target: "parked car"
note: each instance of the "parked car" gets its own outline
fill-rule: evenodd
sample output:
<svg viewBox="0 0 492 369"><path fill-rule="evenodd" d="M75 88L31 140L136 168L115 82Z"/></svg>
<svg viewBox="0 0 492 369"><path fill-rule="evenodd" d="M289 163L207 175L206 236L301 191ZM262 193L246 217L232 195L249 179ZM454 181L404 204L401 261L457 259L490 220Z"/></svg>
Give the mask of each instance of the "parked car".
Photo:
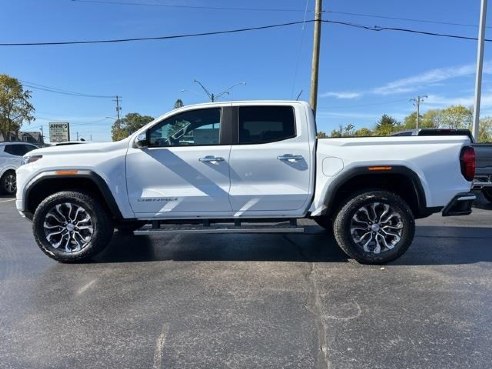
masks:
<svg viewBox="0 0 492 369"><path fill-rule="evenodd" d="M472 188L475 190L480 190L486 199L490 202L492 202L492 144L486 143L476 143L470 130L466 129L457 129L443 128L439 129L433 128L425 128L419 129L407 130L395 133L393 136L429 136L452 135L467 136L472 143L472 147L475 149L476 161L476 171Z"/></svg>
<svg viewBox="0 0 492 369"><path fill-rule="evenodd" d="M16 190L16 169L22 164L23 156L30 151L37 149L37 146L28 143L20 142L4 142L0 144L0 193L11 195L15 194Z"/></svg>

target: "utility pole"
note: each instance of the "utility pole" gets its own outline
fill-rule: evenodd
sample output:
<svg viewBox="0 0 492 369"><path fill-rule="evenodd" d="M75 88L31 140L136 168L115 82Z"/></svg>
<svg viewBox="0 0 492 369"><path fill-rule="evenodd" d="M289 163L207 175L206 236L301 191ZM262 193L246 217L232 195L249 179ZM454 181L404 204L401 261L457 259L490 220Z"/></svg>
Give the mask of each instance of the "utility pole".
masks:
<svg viewBox="0 0 492 369"><path fill-rule="evenodd" d="M473 120L473 137L478 141L479 133L479 123L480 113L481 95L482 73L483 67L484 45L486 22L487 4L487 0L481 0L481 9L479 27L478 43L477 54L477 64L475 86L475 106Z"/></svg>
<svg viewBox="0 0 492 369"><path fill-rule="evenodd" d="M322 21L321 23L322 9L322 0L316 0L315 7L314 29L313 44L312 66L311 75L311 85L310 100L310 104L314 112L316 113L317 105L318 86L319 64L320 45L321 33L321 29Z"/></svg>
<svg viewBox="0 0 492 369"><path fill-rule="evenodd" d="M415 105L417 109L416 126L416 130L420 129L419 128L420 110L420 103L424 101L424 99L428 97L429 96L426 95L422 96L418 96L415 98L409 100L414 102L414 107Z"/></svg>
<svg viewBox="0 0 492 369"><path fill-rule="evenodd" d="M231 86L225 90L217 94L215 94L211 92L199 81L195 79L194 82L200 85L200 86L209 98L211 102L215 102L218 98L226 94L229 94L229 91L233 88L239 85L246 85L246 82L240 82L235 84Z"/></svg>
<svg viewBox="0 0 492 369"><path fill-rule="evenodd" d="M119 122L120 118L120 111L123 109L120 106L121 96L115 96L115 98L116 99L112 100L116 102L116 107L117 119Z"/></svg>

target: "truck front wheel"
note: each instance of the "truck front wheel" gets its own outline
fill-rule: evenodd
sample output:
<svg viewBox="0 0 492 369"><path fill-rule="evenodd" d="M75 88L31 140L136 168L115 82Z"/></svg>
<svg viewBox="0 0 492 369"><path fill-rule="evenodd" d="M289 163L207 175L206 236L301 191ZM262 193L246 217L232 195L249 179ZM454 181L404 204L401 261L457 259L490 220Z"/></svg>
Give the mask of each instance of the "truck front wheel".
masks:
<svg viewBox="0 0 492 369"><path fill-rule="evenodd" d="M113 232L113 223L106 210L88 194L74 191L66 191L53 194L40 203L34 214L33 223L34 236L38 245L45 254L54 259L61 262L76 262L85 261L104 249L111 239Z"/></svg>
<svg viewBox="0 0 492 369"><path fill-rule="evenodd" d="M337 213L334 224L334 233L336 241L345 253L359 262L367 264L382 264L396 259L406 252L413 240L415 231L415 224L412 212L404 200L396 194L385 191L372 191L358 194L357 196L348 200Z"/></svg>

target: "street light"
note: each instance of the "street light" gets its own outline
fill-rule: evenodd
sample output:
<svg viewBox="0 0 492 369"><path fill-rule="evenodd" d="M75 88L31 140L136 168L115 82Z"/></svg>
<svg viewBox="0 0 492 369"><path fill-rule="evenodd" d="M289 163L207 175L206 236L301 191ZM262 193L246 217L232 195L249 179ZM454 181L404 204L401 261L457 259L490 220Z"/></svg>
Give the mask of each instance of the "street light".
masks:
<svg viewBox="0 0 492 369"><path fill-rule="evenodd" d="M211 102L217 101L216 100L216 99L226 94L229 94L229 91L235 87L239 85L246 85L246 82L240 82L233 85L221 92L217 94L215 94L211 92L199 81L195 79L194 82L200 85L200 86L207 95Z"/></svg>

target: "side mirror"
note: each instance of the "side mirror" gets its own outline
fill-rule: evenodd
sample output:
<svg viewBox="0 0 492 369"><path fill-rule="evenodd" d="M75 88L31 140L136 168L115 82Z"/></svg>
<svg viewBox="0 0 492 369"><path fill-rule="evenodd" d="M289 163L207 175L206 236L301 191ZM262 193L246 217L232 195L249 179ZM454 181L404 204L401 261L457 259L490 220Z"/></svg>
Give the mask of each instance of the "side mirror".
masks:
<svg viewBox="0 0 492 369"><path fill-rule="evenodd" d="M147 134L148 133L144 132L140 134L139 134L136 139L134 143L135 147L138 148L144 148L149 146L149 142L147 138Z"/></svg>

